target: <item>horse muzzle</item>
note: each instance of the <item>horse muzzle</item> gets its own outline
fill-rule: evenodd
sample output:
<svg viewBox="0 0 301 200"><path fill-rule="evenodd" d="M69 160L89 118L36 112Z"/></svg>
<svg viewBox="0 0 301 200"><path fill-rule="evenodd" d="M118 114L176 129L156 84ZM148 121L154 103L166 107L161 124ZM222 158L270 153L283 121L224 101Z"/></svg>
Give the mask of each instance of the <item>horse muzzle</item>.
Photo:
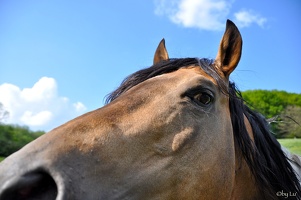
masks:
<svg viewBox="0 0 301 200"><path fill-rule="evenodd" d="M57 175L55 179L50 173L45 170L41 169L36 170L32 171L22 174L24 175L19 175L5 181L1 180L3 184L0 188L0 200L32 200L36 199L43 200L65 199L64 195L62 191L64 191L63 187L63 183Z"/></svg>

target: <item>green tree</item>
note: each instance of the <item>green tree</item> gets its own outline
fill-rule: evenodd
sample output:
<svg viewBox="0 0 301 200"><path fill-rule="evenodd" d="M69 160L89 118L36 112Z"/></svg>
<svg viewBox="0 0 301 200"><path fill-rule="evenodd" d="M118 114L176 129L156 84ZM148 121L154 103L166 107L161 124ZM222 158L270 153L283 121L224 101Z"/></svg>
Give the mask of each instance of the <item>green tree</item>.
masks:
<svg viewBox="0 0 301 200"><path fill-rule="evenodd" d="M277 125L277 133L276 131L277 136L283 138L283 137L292 138L298 137L301 138L301 107L297 106L293 106L289 105L283 110L279 116L279 120L276 121Z"/></svg>
<svg viewBox="0 0 301 200"><path fill-rule="evenodd" d="M301 120L298 123L299 117L295 114L299 112L298 109L301 108L301 94L289 93L285 91L281 91L273 90L270 91L266 90L249 90L242 93L243 97L248 105L255 110L261 113L267 118L271 118L279 116L278 121L271 124L272 129L277 137L301 137L298 133L298 130L293 128L297 123L301 124Z"/></svg>
<svg viewBox="0 0 301 200"><path fill-rule="evenodd" d="M42 131L30 131L28 127L22 126L12 125L0 124L0 156L2 157L6 157L22 148L24 146L28 143L45 133Z"/></svg>

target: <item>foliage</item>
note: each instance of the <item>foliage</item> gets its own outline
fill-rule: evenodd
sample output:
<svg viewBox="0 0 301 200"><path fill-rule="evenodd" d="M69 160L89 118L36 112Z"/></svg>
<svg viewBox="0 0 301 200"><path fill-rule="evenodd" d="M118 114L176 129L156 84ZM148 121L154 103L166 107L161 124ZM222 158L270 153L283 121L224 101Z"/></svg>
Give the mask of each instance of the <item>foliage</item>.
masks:
<svg viewBox="0 0 301 200"><path fill-rule="evenodd" d="M279 122L277 122L277 133L279 137L283 137L283 136L292 138L296 137L301 138L301 107L293 106L289 105L282 111L279 117Z"/></svg>
<svg viewBox="0 0 301 200"><path fill-rule="evenodd" d="M5 157L15 152L20 149L25 145L40 136L45 133L43 131L39 131L33 132L35 131L30 131L28 127L13 125L0 124L0 157Z"/></svg>
<svg viewBox="0 0 301 200"><path fill-rule="evenodd" d="M252 108L263 114L267 118L273 118L275 119L271 125L273 131L278 138L289 137L301 137L301 94L289 93L285 91L281 91L273 90L270 91L266 90L249 90L241 93L242 95L248 105Z"/></svg>
<svg viewBox="0 0 301 200"><path fill-rule="evenodd" d="M247 90L249 91L242 92L243 97L246 101L249 104L255 109L257 110L268 118L270 118L280 114L288 105L292 105L296 106L301 107L301 94L289 93L285 91L281 91L273 90L270 91L266 90Z"/></svg>

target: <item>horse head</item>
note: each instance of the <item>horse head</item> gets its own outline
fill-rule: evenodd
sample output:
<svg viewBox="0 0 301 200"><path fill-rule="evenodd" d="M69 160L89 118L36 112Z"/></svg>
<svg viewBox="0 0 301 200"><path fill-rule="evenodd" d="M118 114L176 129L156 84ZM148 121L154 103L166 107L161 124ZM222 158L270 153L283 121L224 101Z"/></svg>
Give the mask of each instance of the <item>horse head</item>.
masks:
<svg viewBox="0 0 301 200"><path fill-rule="evenodd" d="M256 183L256 177L249 162L255 158L246 156L241 150L243 145L238 145L240 140L235 139L231 105L231 89L229 85L229 76L236 67L240 60L242 48L242 41L241 36L236 26L228 20L215 60L190 58L176 59L170 59L166 49L164 40L161 41L154 55L154 64L150 67L139 71L126 78L121 86L110 95L107 104L101 108L78 117L52 130L29 144L0 163L0 200L13 199L257 199L264 195ZM256 139L249 115L241 113L251 146Z"/></svg>

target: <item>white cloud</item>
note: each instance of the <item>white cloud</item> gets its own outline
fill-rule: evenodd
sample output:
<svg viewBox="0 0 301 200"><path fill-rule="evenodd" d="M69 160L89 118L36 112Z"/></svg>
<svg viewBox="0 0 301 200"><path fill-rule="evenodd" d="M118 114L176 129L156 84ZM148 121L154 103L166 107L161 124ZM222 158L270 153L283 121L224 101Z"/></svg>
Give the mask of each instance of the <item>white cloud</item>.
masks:
<svg viewBox="0 0 301 200"><path fill-rule="evenodd" d="M156 5L155 14L160 15L167 15L170 20L175 23L181 25L185 27L194 27L206 30L219 30L224 29L224 25L227 14L228 15L231 5L229 2L222 0L184 0L176 1L158 0L154 2Z"/></svg>
<svg viewBox="0 0 301 200"><path fill-rule="evenodd" d="M31 111L25 111L23 115L21 116L20 120L26 124L30 126L41 126L46 124L52 119L53 115L51 112L52 111L41 111L35 114Z"/></svg>
<svg viewBox="0 0 301 200"><path fill-rule="evenodd" d="M21 97L25 100L29 102L40 102L38 101L54 98L57 94L56 95L57 89L57 85L54 79L53 78L43 77L36 83L35 83L33 87L31 88L24 88L22 92L21 93Z"/></svg>
<svg viewBox="0 0 301 200"><path fill-rule="evenodd" d="M231 18L229 16L234 0L174 0L155 0L155 15L167 16L173 23L178 24L184 27L197 28L204 30L215 31L224 30L226 18ZM249 25L254 22L262 27L267 20L252 12L245 12L246 13L241 12L235 13L234 17L239 23L242 27L250 26ZM251 19L251 22L246 21Z"/></svg>
<svg viewBox="0 0 301 200"><path fill-rule="evenodd" d="M247 27L251 25L252 23L256 23L258 26L263 27L264 27L264 25L267 21L267 19L263 17L262 17L258 14L253 11L249 10L250 11L243 10L234 14L235 18L235 22L236 22L238 26L243 27Z"/></svg>
<svg viewBox="0 0 301 200"><path fill-rule="evenodd" d="M173 15L170 18L174 23L183 25L185 27L195 27L206 30L219 30L224 29L224 20L229 12L229 4L224 1L201 0L184 0L179 4L178 11Z"/></svg>
<svg viewBox="0 0 301 200"><path fill-rule="evenodd" d="M155 14L158 15L165 15L165 14L169 15L174 13L175 11L176 13L176 8L179 2L178 0L156 0L154 1L155 5Z"/></svg>
<svg viewBox="0 0 301 200"><path fill-rule="evenodd" d="M57 89L57 85L55 79L46 77L43 77L35 83L32 88L27 88L21 89L17 86L12 84L6 83L0 85L0 101L3 105L5 109L9 112L9 117L6 121L7 123L11 123L23 125L27 125L34 130L38 129L47 131L83 113L86 109L83 103L79 102L74 103L70 103L68 97L62 97L58 96Z"/></svg>
<svg viewBox="0 0 301 200"><path fill-rule="evenodd" d="M73 105L77 112L81 112L86 110L86 108L84 104L80 102L77 102L73 104Z"/></svg>

